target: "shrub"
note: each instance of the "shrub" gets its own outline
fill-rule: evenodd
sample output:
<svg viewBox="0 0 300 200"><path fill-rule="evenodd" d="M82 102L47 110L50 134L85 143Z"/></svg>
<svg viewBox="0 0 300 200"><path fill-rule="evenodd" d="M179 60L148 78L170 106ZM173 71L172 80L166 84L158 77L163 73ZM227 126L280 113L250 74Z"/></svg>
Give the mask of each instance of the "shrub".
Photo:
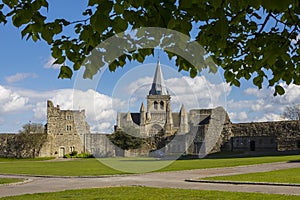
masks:
<svg viewBox="0 0 300 200"><path fill-rule="evenodd" d="M65 154L64 157L65 158L94 158L92 154L88 153L82 153L78 154L77 151L74 151L69 154Z"/></svg>
<svg viewBox="0 0 300 200"><path fill-rule="evenodd" d="M76 151L72 151L70 154L71 157L75 156L79 153Z"/></svg>

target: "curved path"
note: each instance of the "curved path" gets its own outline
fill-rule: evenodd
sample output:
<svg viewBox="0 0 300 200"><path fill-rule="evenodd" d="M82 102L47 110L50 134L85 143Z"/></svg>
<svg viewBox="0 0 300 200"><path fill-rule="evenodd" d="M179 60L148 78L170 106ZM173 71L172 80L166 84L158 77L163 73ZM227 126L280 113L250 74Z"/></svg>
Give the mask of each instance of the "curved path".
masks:
<svg viewBox="0 0 300 200"><path fill-rule="evenodd" d="M201 183L187 182L184 180L189 179L202 178L212 176L230 175L257 172L263 172L282 169L293 168L300 168L300 162L290 163L285 163L282 162L278 163L274 163L243 166L222 168L204 169L168 172L160 172L144 174L114 176L106 177L90 177L86 178L80 177L39 177L29 176L7 175L0 175L0 177L21 177L32 180L23 184L18 184L4 185L0 186L0 197L11 196L35 193L60 191L72 189L93 188L116 186L144 186L166 188L181 188L185 189L208 190L230 191L237 192L255 192L279 194L300 195L300 188L295 186L281 186L259 185L247 185L243 184L239 185L214 183Z"/></svg>

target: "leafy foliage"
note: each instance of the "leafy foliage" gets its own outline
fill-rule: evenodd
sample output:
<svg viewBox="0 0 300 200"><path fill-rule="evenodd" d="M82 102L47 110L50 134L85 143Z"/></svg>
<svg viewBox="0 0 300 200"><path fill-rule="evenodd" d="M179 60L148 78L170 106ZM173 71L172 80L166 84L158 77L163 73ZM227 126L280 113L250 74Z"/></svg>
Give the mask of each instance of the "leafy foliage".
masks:
<svg viewBox="0 0 300 200"><path fill-rule="evenodd" d="M77 151L73 151L69 154L65 154L64 157L65 158L94 158L93 155L92 155L89 153L80 153L79 155Z"/></svg>
<svg viewBox="0 0 300 200"><path fill-rule="evenodd" d="M134 136L133 135L129 133L129 134L121 130L118 130L109 136L110 141L115 145L120 148L124 150L135 149L137 149L141 147L141 146L144 142L145 141L141 138Z"/></svg>
<svg viewBox="0 0 300 200"><path fill-rule="evenodd" d="M85 68L85 78L91 78L97 73L98 69L107 64L112 72L119 66L124 66L126 62L133 60L143 62L145 58L153 53L153 45L150 49L137 47L130 50L113 48L120 53L118 57L112 58L108 54L96 62L95 68L83 62L97 45L114 35L123 31L143 27L159 27L174 30L194 38L196 42L203 46L214 62L223 68L226 81L233 85L240 86L240 79L252 79L254 84L260 89L265 81L268 86L275 86L275 94L284 94L284 89L278 84L282 82L300 85L300 52L298 39L300 18L300 4L298 0L255 0L247 1L225 0L205 0L198 1L182 0L178 1L172 0L135 1L131 0L89 0L86 10L82 13L81 18L75 21L68 21L64 19L57 19L50 21L44 13L50 8L47 0L3 0L0 6L0 23L7 23L8 19L17 27L21 29L22 37L35 41L44 40L51 46L52 56L56 59L55 64L61 64L60 78L71 78L74 70L78 70L83 64ZM165 50L170 59L175 58L179 70L190 71L191 78L195 76L200 69L207 67L208 63L199 62L204 66L197 66L187 61L177 53L170 51L166 48L171 41L177 42L176 38L169 38L169 42L165 39L158 47ZM72 27L74 32L69 35L64 31L66 27ZM183 52L189 44L176 44ZM149 37L141 35L139 39L146 41ZM65 65L66 61L73 63L73 67Z"/></svg>
<svg viewBox="0 0 300 200"><path fill-rule="evenodd" d="M282 117L292 120L300 120L300 105L298 104L299 105L295 105L287 106L285 109L285 110L282 115L284 116Z"/></svg>

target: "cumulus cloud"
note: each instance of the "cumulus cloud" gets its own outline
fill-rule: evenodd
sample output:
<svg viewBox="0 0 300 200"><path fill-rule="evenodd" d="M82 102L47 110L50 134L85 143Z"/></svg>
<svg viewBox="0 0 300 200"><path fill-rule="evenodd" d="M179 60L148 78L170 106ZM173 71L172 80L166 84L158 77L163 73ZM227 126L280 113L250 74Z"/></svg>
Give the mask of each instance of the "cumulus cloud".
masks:
<svg viewBox="0 0 300 200"><path fill-rule="evenodd" d="M115 123L117 112L124 106L125 102L108 96L91 89L84 91L72 89L61 89L41 92L41 91L28 90L21 88L15 88L11 89L0 85L0 117L5 116L5 118L14 113L21 113L28 118L24 119L24 123L29 120L41 122L46 122L46 112L47 106L46 102L48 99L52 100L54 104L60 105L60 108L64 110L85 110L86 116L92 132L111 132ZM29 116L31 112L32 117Z"/></svg>
<svg viewBox="0 0 300 200"><path fill-rule="evenodd" d="M183 103L187 109L198 108L204 108L221 106L226 107L226 91L230 91L231 87L225 83L217 83L219 84L212 83L203 76L199 76L194 78L191 78L187 76L178 77L167 79L165 81L166 86L172 99L172 108L174 111L178 111ZM149 77L143 77L129 84L126 88L122 88L122 89L129 98L130 107L136 106L140 106L140 104L145 98L151 88L153 78Z"/></svg>
<svg viewBox="0 0 300 200"><path fill-rule="evenodd" d="M55 60L54 58L50 56L46 62L44 64L44 68L51 69L60 69L60 65L56 64L54 64Z"/></svg>
<svg viewBox="0 0 300 200"><path fill-rule="evenodd" d="M300 92L300 87L296 85L292 84L288 85L282 84L281 86L286 90L285 94L281 96L273 96L274 91L273 87L268 88L264 88L260 90L256 88L247 88L244 92L243 98L246 98L246 100L232 99L228 102L228 109L231 114L231 119L236 122L253 121L273 121L284 120L281 115L285 108L287 106L300 103L300 98L299 100ZM242 112L246 112L248 118L243 120L238 114Z"/></svg>
<svg viewBox="0 0 300 200"><path fill-rule="evenodd" d="M247 120L248 116L246 112L243 111L243 112L238 113L238 116L241 121Z"/></svg>
<svg viewBox="0 0 300 200"><path fill-rule="evenodd" d="M48 99L52 100L54 104L60 105L60 108L64 110L85 110L86 116L92 132L111 132L112 129L115 123L116 118L118 109L123 106L124 102L118 99L114 99L106 95L100 93L91 89L86 91L77 90L71 89L61 89L50 92L52 95ZM41 101L36 103L33 110L35 118L41 120L46 118L46 98ZM42 96L47 96L46 94Z"/></svg>
<svg viewBox="0 0 300 200"><path fill-rule="evenodd" d="M3 114L11 112L15 112L24 110L28 109L28 100L30 100L26 97L21 96L18 92L13 91L12 89L7 88L0 85L0 114Z"/></svg>
<svg viewBox="0 0 300 200"><path fill-rule="evenodd" d="M37 74L33 73L17 73L17 74L5 77L6 82L8 83L12 83L16 82L29 78L37 78L38 76Z"/></svg>

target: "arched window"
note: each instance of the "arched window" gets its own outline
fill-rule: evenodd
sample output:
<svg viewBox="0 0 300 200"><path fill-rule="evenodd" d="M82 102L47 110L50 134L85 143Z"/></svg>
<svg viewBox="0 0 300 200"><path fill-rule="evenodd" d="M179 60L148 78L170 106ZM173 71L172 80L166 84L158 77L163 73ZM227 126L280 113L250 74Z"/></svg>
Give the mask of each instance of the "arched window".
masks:
<svg viewBox="0 0 300 200"><path fill-rule="evenodd" d="M160 125L156 124L152 126L149 131L149 136L154 136L158 134L161 134L163 131L163 129Z"/></svg>
<svg viewBox="0 0 300 200"><path fill-rule="evenodd" d="M163 110L164 108L164 102L162 100L160 103L160 109Z"/></svg>
<svg viewBox="0 0 300 200"><path fill-rule="evenodd" d="M158 102L156 101L154 101L154 109L157 110L158 108Z"/></svg>

